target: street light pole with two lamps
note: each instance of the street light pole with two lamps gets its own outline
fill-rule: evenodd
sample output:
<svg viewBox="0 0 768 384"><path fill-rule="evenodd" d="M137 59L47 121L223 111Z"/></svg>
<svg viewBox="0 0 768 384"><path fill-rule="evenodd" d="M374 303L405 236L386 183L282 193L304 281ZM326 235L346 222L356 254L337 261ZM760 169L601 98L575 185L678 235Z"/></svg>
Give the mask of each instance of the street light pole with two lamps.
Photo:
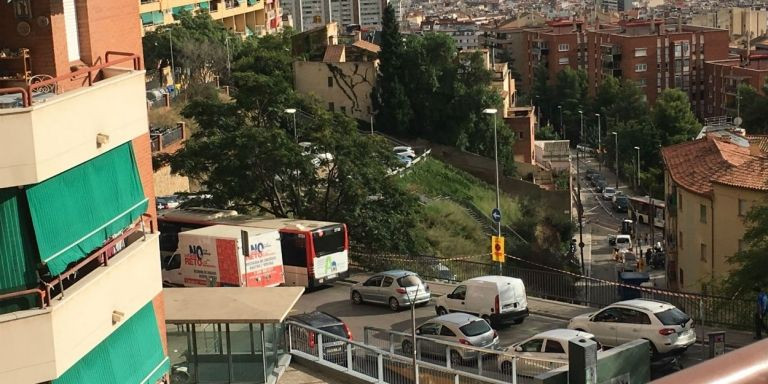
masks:
<svg viewBox="0 0 768 384"><path fill-rule="evenodd" d="M494 123L494 150L495 170L496 192L496 209L500 210L500 202L499 179L498 147L497 131L496 124L496 119L497 109L493 108L488 108L483 110L483 114L489 114L493 115ZM501 228L501 220L499 220L497 224L497 235L502 237ZM499 274L501 274L501 263L499 263Z"/></svg>

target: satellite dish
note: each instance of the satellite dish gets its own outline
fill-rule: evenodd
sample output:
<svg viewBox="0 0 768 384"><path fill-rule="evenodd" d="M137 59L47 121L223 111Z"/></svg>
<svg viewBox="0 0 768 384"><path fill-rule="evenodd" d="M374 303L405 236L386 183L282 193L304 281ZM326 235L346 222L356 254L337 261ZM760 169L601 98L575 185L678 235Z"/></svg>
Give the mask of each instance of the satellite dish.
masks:
<svg viewBox="0 0 768 384"><path fill-rule="evenodd" d="M741 117L736 117L735 119L734 117L733 124L736 126L740 126L742 124L743 120Z"/></svg>

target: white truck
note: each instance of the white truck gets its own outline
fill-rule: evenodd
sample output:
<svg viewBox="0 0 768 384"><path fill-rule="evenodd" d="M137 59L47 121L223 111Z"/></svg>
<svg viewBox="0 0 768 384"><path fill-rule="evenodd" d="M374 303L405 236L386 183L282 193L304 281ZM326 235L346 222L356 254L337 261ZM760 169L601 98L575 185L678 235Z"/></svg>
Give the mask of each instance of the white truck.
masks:
<svg viewBox="0 0 768 384"><path fill-rule="evenodd" d="M227 286L250 287L269 287L281 285L285 282L280 237L278 230L226 225L215 225L179 233L178 249L173 255L164 257L162 274L164 284L172 286Z"/></svg>

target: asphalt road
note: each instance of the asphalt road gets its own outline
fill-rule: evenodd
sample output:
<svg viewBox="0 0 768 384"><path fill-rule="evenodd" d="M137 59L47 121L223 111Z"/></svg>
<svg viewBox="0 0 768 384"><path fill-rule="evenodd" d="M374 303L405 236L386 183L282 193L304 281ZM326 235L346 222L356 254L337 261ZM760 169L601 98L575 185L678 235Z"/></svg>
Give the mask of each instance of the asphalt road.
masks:
<svg viewBox="0 0 768 384"><path fill-rule="evenodd" d="M315 292L305 293L294 308L291 313L300 313L316 310L325 311L338 317L347 323L355 339L359 341L363 341L363 327L368 326L405 332L409 332L411 328L411 322L410 311L393 312L384 305L353 305L349 298L349 285L341 282L335 285L325 287ZM499 335L502 346L508 346L532 336L537 333L552 329L566 327L567 321L554 318L536 315L531 315L523 323L498 330ZM678 360L682 367L688 367L703 361L706 351L698 344L693 346ZM665 360L652 364L653 379L681 369L679 366L674 366L671 361ZM431 301L428 305L416 308L416 326L436 316L433 304Z"/></svg>

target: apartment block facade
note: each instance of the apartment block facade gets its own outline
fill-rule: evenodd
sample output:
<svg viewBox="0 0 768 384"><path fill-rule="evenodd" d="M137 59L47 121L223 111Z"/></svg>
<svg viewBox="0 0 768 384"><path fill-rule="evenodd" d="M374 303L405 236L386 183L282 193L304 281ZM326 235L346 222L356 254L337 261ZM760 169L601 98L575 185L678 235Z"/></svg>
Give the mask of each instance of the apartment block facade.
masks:
<svg viewBox="0 0 768 384"><path fill-rule="evenodd" d="M721 116L725 115L736 116L740 115L738 99L738 86L742 83L750 86L760 93L764 93L764 88L768 83L768 55L751 54L748 59L736 58L704 62L705 81L708 91L705 102L706 108L704 112L705 116Z"/></svg>
<svg viewBox="0 0 768 384"><path fill-rule="evenodd" d="M292 15L295 29L300 32L307 31L324 26L331 23L338 23L342 29L353 25L368 29L380 30L383 13L388 1L384 0L284 0L282 5L286 12ZM400 20L402 11L397 4L393 4L395 7L396 19Z"/></svg>
<svg viewBox="0 0 768 384"><path fill-rule="evenodd" d="M255 35L259 36L277 31L282 27L282 10L279 0L144 0L140 0L140 18L143 28L143 32L151 31L162 25L167 25L173 23L181 12L186 11L191 13L208 12L214 20L220 20L223 24L236 33L244 37Z"/></svg>
<svg viewBox="0 0 768 384"><path fill-rule="evenodd" d="M0 126L4 128L0 134L0 338L0 383L156 383L167 378L170 367L165 339L164 310L160 272L159 235L155 230L155 204L145 94L145 76L141 60L141 28L138 22L139 4L134 0L110 0L108 7L96 0L64 0L53 2L31 1L0 4Z"/></svg>

